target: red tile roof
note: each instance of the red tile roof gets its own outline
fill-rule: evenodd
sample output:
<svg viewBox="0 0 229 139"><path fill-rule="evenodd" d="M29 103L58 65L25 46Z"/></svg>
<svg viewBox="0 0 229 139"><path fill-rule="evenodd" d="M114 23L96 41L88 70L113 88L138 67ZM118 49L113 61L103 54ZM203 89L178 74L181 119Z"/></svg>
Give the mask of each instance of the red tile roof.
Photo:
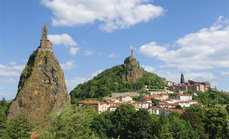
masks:
<svg viewBox="0 0 229 139"><path fill-rule="evenodd" d="M153 99L157 97L162 97L159 95L153 95L149 96L145 96L144 98L149 99Z"/></svg>
<svg viewBox="0 0 229 139"><path fill-rule="evenodd" d="M178 106L180 104L176 103L159 103L159 105L165 105L165 106L167 105L170 106L168 105L173 106Z"/></svg>
<svg viewBox="0 0 229 139"><path fill-rule="evenodd" d="M30 135L31 139L35 139L38 135L39 134L31 134L31 137Z"/></svg>

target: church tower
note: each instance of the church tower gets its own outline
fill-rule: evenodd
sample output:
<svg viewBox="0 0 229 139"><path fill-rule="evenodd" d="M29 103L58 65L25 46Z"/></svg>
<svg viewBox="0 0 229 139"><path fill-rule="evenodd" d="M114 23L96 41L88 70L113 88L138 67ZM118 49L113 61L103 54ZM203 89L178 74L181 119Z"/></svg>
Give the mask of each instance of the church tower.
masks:
<svg viewBox="0 0 229 139"><path fill-rule="evenodd" d="M180 83L183 84L185 83L184 76L182 72L181 75Z"/></svg>
<svg viewBox="0 0 229 139"><path fill-rule="evenodd" d="M52 44L47 38L47 27L45 24L42 28L42 36L40 42L40 50L41 48L44 52L44 50L48 50L48 51L52 50Z"/></svg>

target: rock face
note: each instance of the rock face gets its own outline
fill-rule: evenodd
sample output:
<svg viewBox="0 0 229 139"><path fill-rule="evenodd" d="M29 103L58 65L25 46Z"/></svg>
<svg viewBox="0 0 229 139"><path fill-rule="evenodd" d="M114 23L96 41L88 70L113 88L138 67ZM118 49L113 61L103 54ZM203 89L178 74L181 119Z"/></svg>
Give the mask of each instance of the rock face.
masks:
<svg viewBox="0 0 229 139"><path fill-rule="evenodd" d="M47 38L47 26L43 26L41 44L39 48L31 54L26 66L24 70L21 74L18 89L17 95L10 107L8 114L8 119L18 114L22 114L31 122L35 125L39 127L44 125L48 123L47 118L48 114L52 112L57 113L57 114L61 112L66 104L69 103L69 96L67 90L63 72L52 50L51 43Z"/></svg>
<svg viewBox="0 0 229 139"><path fill-rule="evenodd" d="M136 82L137 80L138 79L142 77L143 77L144 73L144 70L140 67L139 62L137 62L135 58L133 56L133 50L131 56L126 58L124 62L124 65L123 65L125 69L127 69L122 78L124 79L122 80Z"/></svg>

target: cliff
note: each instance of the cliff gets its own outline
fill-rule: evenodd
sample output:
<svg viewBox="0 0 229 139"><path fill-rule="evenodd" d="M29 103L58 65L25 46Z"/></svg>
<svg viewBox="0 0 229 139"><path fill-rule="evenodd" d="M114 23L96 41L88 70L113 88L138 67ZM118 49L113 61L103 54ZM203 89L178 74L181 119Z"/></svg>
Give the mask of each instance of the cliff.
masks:
<svg viewBox="0 0 229 139"><path fill-rule="evenodd" d="M136 59L130 56L131 57L127 57L124 61L124 62L123 66L125 70L126 69L125 73L123 74L122 79L126 81L136 82L137 80L138 79L142 77L143 77L144 73L144 70L140 67L139 62L136 61Z"/></svg>
<svg viewBox="0 0 229 139"><path fill-rule="evenodd" d="M69 96L67 90L63 72L51 48L52 47L47 48L41 44L42 45L30 55L29 59L25 68L21 74L20 79L18 86L18 91L16 97L10 106L8 114L8 119L18 114L22 114L31 122L35 125L39 127L47 124L48 123L47 116L52 112L59 114L63 109L66 103L69 103Z"/></svg>

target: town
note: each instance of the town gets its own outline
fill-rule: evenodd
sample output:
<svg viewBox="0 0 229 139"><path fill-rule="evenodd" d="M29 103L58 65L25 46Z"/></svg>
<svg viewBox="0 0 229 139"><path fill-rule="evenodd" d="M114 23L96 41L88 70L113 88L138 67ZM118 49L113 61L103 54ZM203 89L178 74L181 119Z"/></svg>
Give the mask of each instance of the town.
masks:
<svg viewBox="0 0 229 139"><path fill-rule="evenodd" d="M138 93L112 93L112 97L107 97L103 99L107 101L100 102L102 101L88 100L84 100L76 102L77 106L80 107L84 105L90 105L95 108L96 112L100 114L101 113L105 111L115 111L117 107L121 105L122 104L132 104L135 108L137 112L140 109L148 109L148 112L160 116L164 111L167 115L172 112L177 112L181 114L186 111L184 109L193 105L199 105L203 108L205 106L198 101L197 100L193 100L192 95L197 95L197 91L207 92L206 91L210 90L208 89L215 90L215 88L211 88L211 84L208 82L200 82L189 80L186 83L184 79L184 74L182 73L181 75L180 84L176 84L173 82L169 81L164 78L162 78L167 87L164 89L149 89L146 84L144 89L147 93L138 100L140 101L135 101L134 102L133 97L140 97ZM192 94L183 94L188 91L192 91ZM169 97L172 93L174 97L171 98Z"/></svg>

